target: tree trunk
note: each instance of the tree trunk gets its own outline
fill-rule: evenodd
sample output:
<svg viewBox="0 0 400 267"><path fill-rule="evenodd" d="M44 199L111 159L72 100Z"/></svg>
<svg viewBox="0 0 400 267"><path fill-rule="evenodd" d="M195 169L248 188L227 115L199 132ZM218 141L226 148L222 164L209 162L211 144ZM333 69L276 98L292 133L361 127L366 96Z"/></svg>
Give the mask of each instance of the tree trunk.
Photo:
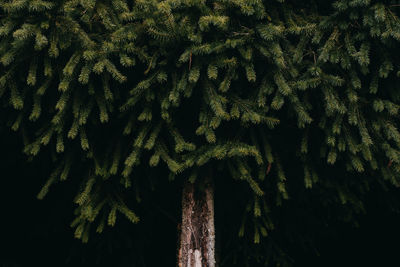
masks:
<svg viewBox="0 0 400 267"><path fill-rule="evenodd" d="M178 259L178 267L215 267L215 238L214 215L214 201L213 188L211 184L207 183L204 189L202 190L190 182L187 182L184 187L182 197L182 218L180 244Z"/></svg>

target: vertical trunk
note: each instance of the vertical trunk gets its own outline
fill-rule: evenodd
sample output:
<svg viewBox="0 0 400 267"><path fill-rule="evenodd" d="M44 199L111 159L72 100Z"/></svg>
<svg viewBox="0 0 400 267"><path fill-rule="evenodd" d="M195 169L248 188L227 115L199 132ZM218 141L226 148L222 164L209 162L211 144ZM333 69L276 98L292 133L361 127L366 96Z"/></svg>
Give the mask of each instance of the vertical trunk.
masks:
<svg viewBox="0 0 400 267"><path fill-rule="evenodd" d="M194 184L187 182L184 188L182 198L182 218L180 244L178 259L178 267L215 267L215 240L214 217L214 198L212 184L207 183L204 190L198 189Z"/></svg>

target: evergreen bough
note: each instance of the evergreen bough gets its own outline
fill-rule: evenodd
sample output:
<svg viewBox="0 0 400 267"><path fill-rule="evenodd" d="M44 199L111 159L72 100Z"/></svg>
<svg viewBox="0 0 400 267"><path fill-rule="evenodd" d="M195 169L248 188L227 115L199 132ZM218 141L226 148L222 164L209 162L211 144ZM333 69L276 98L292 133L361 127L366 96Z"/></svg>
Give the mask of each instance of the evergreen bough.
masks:
<svg viewBox="0 0 400 267"><path fill-rule="evenodd" d="M330 207L335 203L343 204L346 220L353 221L354 214L364 211L362 196L373 186L400 186L400 133L398 129L400 70L399 42L400 38L400 1L348 0L330 1L236 0L135 0L70 0L56 1L34 0L5 0L0 3L0 92L3 124L19 133L25 145L24 152L30 157L49 157L48 165L55 166L37 197L43 198L52 184L69 179L80 180L81 186L76 197L75 237L88 241L91 226L100 233L106 225L113 226L120 212L135 224L140 220L133 208L147 191L142 189L158 179L177 180L177 186L186 182L197 183L211 169L216 173L224 173L236 180L244 180L253 193L244 195L242 200L247 206L238 234L254 242L260 253L247 259L249 264L255 261L289 264L283 253L268 236L282 220L278 212L285 201L300 199L316 191L323 206ZM265 256L272 251L272 258Z"/></svg>

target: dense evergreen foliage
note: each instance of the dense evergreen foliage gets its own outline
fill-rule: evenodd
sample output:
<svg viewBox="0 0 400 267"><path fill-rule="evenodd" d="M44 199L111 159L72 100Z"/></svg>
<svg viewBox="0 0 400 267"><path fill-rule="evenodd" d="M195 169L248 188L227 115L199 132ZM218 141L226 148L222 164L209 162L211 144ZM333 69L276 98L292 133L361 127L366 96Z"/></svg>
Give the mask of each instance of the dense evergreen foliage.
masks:
<svg viewBox="0 0 400 267"><path fill-rule="evenodd" d="M308 244L309 236L303 236L297 227L303 223L292 222L295 217L319 225L333 216L356 223L354 215L364 211L363 198L372 186L382 188L400 185L400 134L398 130L400 70L400 25L399 21L400 1L346 0L330 1L222 0L139 0L135 1L117 0L8 0L0 3L0 91L2 110L1 123L18 132L24 143L24 152L31 158L39 157L46 164L54 166L38 197L43 199L52 184L69 179L81 185L76 198L75 236L87 242L91 231L102 232L106 224L113 227L120 212L135 224L141 218L137 211L160 181L168 179L180 186L185 180L198 181L211 170L220 195L231 190L241 195L240 200L230 196L231 204L241 208L231 214L232 225L242 238L237 265L243 266L242 260L255 267L255 262L290 264L284 252L286 239ZM317 208L324 218L314 218ZM232 266L233 256L223 263Z"/></svg>

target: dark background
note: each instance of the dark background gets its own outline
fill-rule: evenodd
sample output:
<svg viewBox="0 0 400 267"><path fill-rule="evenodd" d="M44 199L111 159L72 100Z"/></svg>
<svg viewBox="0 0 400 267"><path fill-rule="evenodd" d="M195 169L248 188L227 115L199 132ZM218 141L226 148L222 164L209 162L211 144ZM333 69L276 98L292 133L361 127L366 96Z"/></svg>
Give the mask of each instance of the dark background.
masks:
<svg viewBox="0 0 400 267"><path fill-rule="evenodd" d="M107 228L103 234L92 234L87 245L73 237L73 230L69 225L73 218L73 199L75 187L69 181L53 186L45 200L37 200L36 196L47 177L47 167L39 162L29 163L21 152L22 147L18 137L4 129L0 133L1 160L0 169L1 232L0 267L47 266L174 266L176 258L177 226L179 219L179 207L175 204L180 202L180 192L173 183L166 183L162 188L170 193L168 198L155 193L153 198L148 201L148 208L141 211L141 224L132 225L120 216L117 219L117 227ZM400 228L400 215L389 209L378 193L371 192L366 204L367 214L360 216L360 227L356 228L349 224L339 223L328 225L326 230L332 234L319 234L315 239L317 251L306 251L295 245L288 250L296 266L400 266L399 252ZM395 192L391 192L395 197L393 201L399 200Z"/></svg>

